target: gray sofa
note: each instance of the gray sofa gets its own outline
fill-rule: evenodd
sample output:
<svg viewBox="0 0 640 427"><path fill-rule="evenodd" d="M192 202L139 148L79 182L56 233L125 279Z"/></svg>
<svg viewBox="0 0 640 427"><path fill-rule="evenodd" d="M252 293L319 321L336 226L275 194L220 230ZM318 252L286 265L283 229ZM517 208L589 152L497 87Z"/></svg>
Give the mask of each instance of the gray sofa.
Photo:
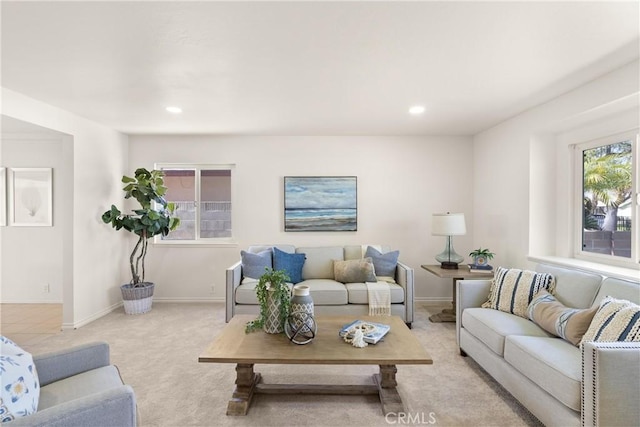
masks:
<svg viewBox="0 0 640 427"><path fill-rule="evenodd" d="M362 258L362 245L315 247L295 247L291 245L275 245L280 250L290 253L304 253L306 258L302 271L302 283L309 286L316 314L325 315L351 315L355 316L368 314L368 297L366 285L362 283L341 283L334 279L333 260L353 260ZM235 314L259 314L259 307L255 292L256 280L245 280L242 270L242 262L238 261L226 270L226 319L228 323ZM398 261L395 274L395 284L390 284L391 292L391 314L401 317L410 327L414 317L414 269ZM249 246L247 252L258 253L274 245ZM388 252L389 248L382 246L382 252Z"/></svg>
<svg viewBox="0 0 640 427"><path fill-rule="evenodd" d="M124 427L136 425L137 419L135 394L130 386L124 384L116 367L110 364L109 347L107 343L92 343L60 351L33 356L41 387L37 413L18 418L2 425L21 426L45 426L49 427L64 426L115 426Z"/></svg>
<svg viewBox="0 0 640 427"><path fill-rule="evenodd" d="M457 283L457 338L461 354L470 356L546 426L640 426L640 411L638 403L640 392L640 343L612 343L588 342L583 344L582 349L546 332L531 321L508 313L481 307L489 294L491 280L464 280ZM555 297L567 307L584 308L596 306L606 295L640 304L640 283L605 277L592 273L549 265L539 264L535 270L555 275L556 281Z"/></svg>

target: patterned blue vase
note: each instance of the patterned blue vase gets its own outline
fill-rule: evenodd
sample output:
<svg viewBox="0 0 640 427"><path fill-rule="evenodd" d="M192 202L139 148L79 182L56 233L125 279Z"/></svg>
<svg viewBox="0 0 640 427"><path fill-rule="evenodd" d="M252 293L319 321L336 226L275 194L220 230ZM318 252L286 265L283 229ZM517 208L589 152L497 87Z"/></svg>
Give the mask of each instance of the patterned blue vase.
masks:
<svg viewBox="0 0 640 427"><path fill-rule="evenodd" d="M266 333L275 334L280 333L284 331L283 325L280 318L280 301L276 299L271 291L267 291L267 312L265 316L264 322L263 329Z"/></svg>
<svg viewBox="0 0 640 427"><path fill-rule="evenodd" d="M291 300L291 309L290 314L285 325L285 333L290 340L296 344L306 344L312 341L317 331L317 326L314 317L314 304L310 294L310 290L309 286L303 285L296 285L293 289L293 296Z"/></svg>
<svg viewBox="0 0 640 427"><path fill-rule="evenodd" d="M298 312L303 312L308 314L312 316L314 315L314 304L312 299L310 295L310 290L309 286L305 285L297 285L293 287L293 296L291 300L291 313Z"/></svg>

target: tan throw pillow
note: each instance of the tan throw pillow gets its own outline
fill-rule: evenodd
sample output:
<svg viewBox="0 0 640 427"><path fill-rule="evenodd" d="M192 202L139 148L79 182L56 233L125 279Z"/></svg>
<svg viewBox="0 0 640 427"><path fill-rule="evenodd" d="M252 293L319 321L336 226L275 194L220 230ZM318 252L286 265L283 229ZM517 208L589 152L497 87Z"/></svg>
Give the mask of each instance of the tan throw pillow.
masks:
<svg viewBox="0 0 640 427"><path fill-rule="evenodd" d="M580 344L588 341L605 342L640 342L640 306L629 301L616 299L610 296L606 296L601 302L593 319L587 331L584 335Z"/></svg>
<svg viewBox="0 0 640 427"><path fill-rule="evenodd" d="M341 261L339 260L334 260L334 274L335 280L344 283L376 282L377 280L373 264L371 258L367 257L362 259Z"/></svg>
<svg viewBox="0 0 640 427"><path fill-rule="evenodd" d="M528 319L528 307L534 296L540 291L544 289L553 294L555 287L555 277L546 273L540 273L533 271L498 267L494 278L491 285L488 301L481 306L484 308L490 308L509 313Z"/></svg>
<svg viewBox="0 0 640 427"><path fill-rule="evenodd" d="M529 319L546 331L556 336L560 337L576 346L578 346L589 326L597 310L597 307L583 309L569 308L565 306L546 290L541 290L533 299L528 308L528 313Z"/></svg>

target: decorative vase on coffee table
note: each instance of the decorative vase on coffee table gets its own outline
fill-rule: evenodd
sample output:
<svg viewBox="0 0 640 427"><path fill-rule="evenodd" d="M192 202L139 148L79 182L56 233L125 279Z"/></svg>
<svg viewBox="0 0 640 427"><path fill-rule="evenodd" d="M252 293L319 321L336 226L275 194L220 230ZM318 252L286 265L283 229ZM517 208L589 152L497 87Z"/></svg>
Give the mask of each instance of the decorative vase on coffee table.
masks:
<svg viewBox="0 0 640 427"><path fill-rule="evenodd" d="M310 294L310 288L306 285L296 285L293 289L293 296L291 300L291 307L290 314L285 325L285 333L290 340L297 344L306 344L312 341L317 331L317 326L314 317L314 304Z"/></svg>
<svg viewBox="0 0 640 427"><path fill-rule="evenodd" d="M310 295L310 290L309 286L305 285L297 285L293 287L293 296L291 300L291 313L298 312L304 312L312 316L314 315L314 305L312 297Z"/></svg>
<svg viewBox="0 0 640 427"><path fill-rule="evenodd" d="M267 310L264 320L263 330L267 333L273 334L282 333L284 330L280 315L280 301L275 298L272 290L267 291L267 302L266 306Z"/></svg>

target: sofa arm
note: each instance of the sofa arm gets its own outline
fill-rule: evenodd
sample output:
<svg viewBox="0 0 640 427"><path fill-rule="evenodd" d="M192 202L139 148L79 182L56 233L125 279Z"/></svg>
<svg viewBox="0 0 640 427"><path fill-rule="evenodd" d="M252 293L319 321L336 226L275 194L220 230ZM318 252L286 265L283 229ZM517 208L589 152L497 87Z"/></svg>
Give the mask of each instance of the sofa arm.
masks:
<svg viewBox="0 0 640 427"><path fill-rule="evenodd" d="M96 342L73 347L59 351L46 353L33 356L41 386L84 372L109 365L110 363L110 354L109 345L105 342Z"/></svg>
<svg viewBox="0 0 640 427"><path fill-rule="evenodd" d="M131 427L136 426L137 416L135 395L133 389L127 384L101 392L93 394L44 409L28 416L18 418L6 424L7 426L54 427L83 426L114 426Z"/></svg>
<svg viewBox="0 0 640 427"><path fill-rule="evenodd" d="M640 426L640 411L637 400L640 393L640 342L585 342L582 347L582 397L581 420L582 426Z"/></svg>
<svg viewBox="0 0 640 427"><path fill-rule="evenodd" d="M228 323L234 315L235 309L235 292L236 288L240 285L242 278L242 266L241 261L239 261L226 269L226 322Z"/></svg>
<svg viewBox="0 0 640 427"><path fill-rule="evenodd" d="M405 323L410 324L414 321L414 269L403 263L399 262L398 261L396 269L396 275L395 279L398 285L403 287L405 295Z"/></svg>
<svg viewBox="0 0 640 427"><path fill-rule="evenodd" d="M458 346L460 342L460 329L462 326L462 313L465 308L480 307L483 303L487 301L491 285L492 280L458 280L456 283L456 335Z"/></svg>

